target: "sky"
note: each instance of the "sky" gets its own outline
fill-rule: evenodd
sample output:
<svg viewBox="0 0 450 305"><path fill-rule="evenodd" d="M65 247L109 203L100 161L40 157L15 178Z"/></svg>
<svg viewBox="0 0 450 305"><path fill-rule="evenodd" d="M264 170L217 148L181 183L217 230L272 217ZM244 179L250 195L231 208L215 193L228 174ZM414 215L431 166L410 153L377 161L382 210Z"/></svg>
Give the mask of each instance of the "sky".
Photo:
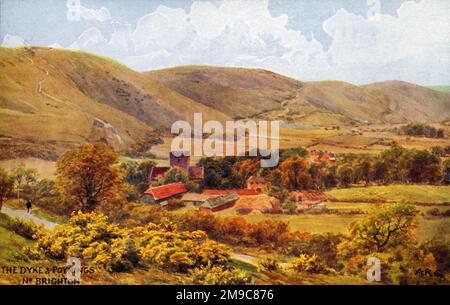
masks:
<svg viewBox="0 0 450 305"><path fill-rule="evenodd" d="M88 51L113 58L139 71L143 71L190 64L200 64L262 68L306 81L331 79L363 84L394 79L412 82L424 85L450 84L450 0L418 0L414 1L392 0L223 0L198 1L178 0L0 0L0 41L3 46L37 45Z"/></svg>

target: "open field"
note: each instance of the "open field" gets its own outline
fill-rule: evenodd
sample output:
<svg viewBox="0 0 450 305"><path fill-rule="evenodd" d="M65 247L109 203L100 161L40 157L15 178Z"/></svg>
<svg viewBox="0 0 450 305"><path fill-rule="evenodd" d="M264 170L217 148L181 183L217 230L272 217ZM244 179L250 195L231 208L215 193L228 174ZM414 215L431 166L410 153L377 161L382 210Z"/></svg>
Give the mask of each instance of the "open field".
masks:
<svg viewBox="0 0 450 305"><path fill-rule="evenodd" d="M446 203L450 203L450 187L446 186L416 185L391 185L389 186L375 186L344 189L335 189L327 192L327 194L335 198L337 202L325 202L327 209L338 210L338 214L296 214L292 215L286 214L272 214L240 215L236 213L234 209L227 209L216 213L219 216L240 216L251 222L257 222L269 219L272 220L280 220L288 222L292 230L295 230L318 233L338 233L347 234L349 225L354 221L359 219L379 205L371 202L382 201L389 202L379 204L388 204L396 202L405 201L416 203L416 207L419 211L417 218L418 225L416 229L417 239L422 242L436 237L447 240L450 235L450 219L447 217L428 216L426 212L432 208L437 208L441 211L446 211L450 208ZM360 211L362 214L345 214L349 211Z"/></svg>
<svg viewBox="0 0 450 305"><path fill-rule="evenodd" d="M310 149L315 149L326 150L338 153L365 153L374 154L390 148L393 142L406 148L429 149L434 146L450 146L450 141L449 137L440 139L436 138L416 137L399 135L392 131L392 128L402 126L398 125L364 125L352 127L343 126L338 130L327 127L289 128L280 128L279 145L281 149L295 148L300 146ZM152 146L150 152L156 155L156 157L162 159L167 158L171 148L171 143L174 137L167 136L163 138L163 143ZM449 134L450 130L448 126L444 124L432 124L437 128L444 128L445 134ZM199 159L194 157L194 161Z"/></svg>
<svg viewBox="0 0 450 305"><path fill-rule="evenodd" d="M0 160L0 167L8 171L12 170L14 168L19 166L23 166L29 168L36 168L41 178L52 179L54 175L56 168L56 162L34 158L18 158L16 159L4 160Z"/></svg>
<svg viewBox="0 0 450 305"><path fill-rule="evenodd" d="M217 213L217 215L224 216L238 216L242 217L250 222L258 222L266 220L278 220L288 222L290 226L291 230L295 230L315 233L337 233L348 234L348 230L349 226L352 222L362 218L365 214L350 215L328 214L299 214L293 215L281 214L239 215L233 209L229 209ZM416 231L417 238L420 243L431 239L436 238L447 240L450 235L450 219L443 217L426 216L421 214L417 218L418 224ZM344 203L326 203L327 207L331 209L341 210L350 209L354 210L359 209L363 211L368 211L375 207L371 203L352 203L351 207ZM419 211L423 212L431 207L418 207Z"/></svg>
<svg viewBox="0 0 450 305"><path fill-rule="evenodd" d="M386 186L354 187L355 188L338 189L334 189L327 192L326 193L339 201L352 201L356 202L373 201L387 201L391 202L400 201L405 201L415 203L432 203L436 204L443 203L450 203L450 186L418 185L388 185Z"/></svg>

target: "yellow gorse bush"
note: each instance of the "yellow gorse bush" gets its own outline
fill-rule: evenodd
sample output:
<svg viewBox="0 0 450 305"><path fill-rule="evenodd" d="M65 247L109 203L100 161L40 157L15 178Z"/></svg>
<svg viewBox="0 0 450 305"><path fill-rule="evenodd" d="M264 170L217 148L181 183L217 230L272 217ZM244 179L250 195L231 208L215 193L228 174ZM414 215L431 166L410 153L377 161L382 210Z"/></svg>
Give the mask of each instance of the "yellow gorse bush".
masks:
<svg viewBox="0 0 450 305"><path fill-rule="evenodd" d="M301 254L300 256L292 261L290 265L291 269L297 272L318 273L324 271L324 267L321 263L318 256L317 255L313 255Z"/></svg>
<svg viewBox="0 0 450 305"><path fill-rule="evenodd" d="M192 274L194 284L207 285L241 285L246 284L251 282L251 277L244 271L234 268L226 267L221 265L211 266L209 263L208 265L201 267L195 269L191 271L191 276Z"/></svg>
<svg viewBox="0 0 450 305"><path fill-rule="evenodd" d="M35 236L37 242L34 249L29 252L34 255L41 253L48 257L56 259L63 259L70 256L82 259L86 265L104 268L110 271L127 271L139 264L144 265L150 265L179 272L186 272L190 269L209 264L215 265L228 263L230 252L228 247L208 239L206 233L202 231L189 232L185 231L179 231L176 225L172 223L156 224L150 223L145 226L128 229L122 228L115 224L108 223L108 219L105 215L93 212L89 213L83 213L79 211L73 213L68 224L59 226L52 232L40 231Z"/></svg>
<svg viewBox="0 0 450 305"><path fill-rule="evenodd" d="M209 240L205 232L201 231L187 232L189 231L178 231L177 226L172 223L167 223L163 224L150 224L144 227L135 228L133 232L136 238L139 255L142 262L163 268L181 272L186 272L188 269L207 264L224 264L229 260L230 254L229 248L219 243Z"/></svg>

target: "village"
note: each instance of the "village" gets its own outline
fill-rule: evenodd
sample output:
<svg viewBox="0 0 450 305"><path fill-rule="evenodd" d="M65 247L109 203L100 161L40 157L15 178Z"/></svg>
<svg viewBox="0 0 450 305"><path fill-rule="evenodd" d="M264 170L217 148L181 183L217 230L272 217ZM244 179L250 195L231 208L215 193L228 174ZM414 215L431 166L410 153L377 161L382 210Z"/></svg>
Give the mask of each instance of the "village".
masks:
<svg viewBox="0 0 450 305"><path fill-rule="evenodd" d="M181 182L175 182L166 184L150 186L144 193L140 200L142 204L154 204L164 207L168 207L169 203L174 200L180 201L182 205L208 212L216 212L228 209L234 209L236 215L261 214L279 214L297 212L316 211L320 211L326 208L323 202L328 201L332 199L323 192L318 190L290 191L286 200L294 204L296 208L288 210L284 208L279 200L267 194L270 187L270 181L259 175L251 175L246 182L246 188L226 189L204 189L200 192L195 192L189 191L185 184ZM148 179L151 184L157 184L171 168L177 168L183 171L189 178L192 181L202 182L205 176L204 167L191 165L190 155L184 154L175 154L171 152L169 153L170 166L155 166L150 169ZM309 162L314 163L332 163L336 161L336 154L331 152L319 150L311 150L309 153Z"/></svg>

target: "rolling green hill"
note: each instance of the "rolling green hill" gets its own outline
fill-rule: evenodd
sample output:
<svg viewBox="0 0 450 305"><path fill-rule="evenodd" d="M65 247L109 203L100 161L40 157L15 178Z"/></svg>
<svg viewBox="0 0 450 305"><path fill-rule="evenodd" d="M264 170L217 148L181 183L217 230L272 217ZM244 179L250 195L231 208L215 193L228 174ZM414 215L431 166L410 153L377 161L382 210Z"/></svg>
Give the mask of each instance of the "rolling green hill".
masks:
<svg viewBox="0 0 450 305"><path fill-rule="evenodd" d="M450 92L450 86L446 85L438 85L434 86L429 86L428 88L438 91L443 92Z"/></svg>
<svg viewBox="0 0 450 305"><path fill-rule="evenodd" d="M337 81L303 82L261 69L232 68L201 66L187 66L140 73L110 59L83 52L37 47L24 47L12 48L0 47L0 159L31 156L43 159L54 159L69 148L88 142L103 142L120 152L133 151L145 152L154 144L160 142L161 132L168 132L173 122L180 120L192 121L194 112L202 112L204 121L212 119L222 121L233 119L253 117L282 120L301 124L322 125L380 124L403 123L411 121L440 122L450 118L450 93L438 91L408 83L393 81L360 86Z"/></svg>
<svg viewBox="0 0 450 305"><path fill-rule="evenodd" d="M233 117L257 116L272 119L290 120L297 123L319 125L337 125L357 123L381 124L404 123L409 121L432 122L439 122L450 118L450 93L438 92L425 87L398 81L393 81L360 86L338 81L300 82L268 71L256 69L226 68L199 66L185 66L181 67L152 71L145 73L148 77L159 81L177 92L201 103L223 111Z"/></svg>
<svg viewBox="0 0 450 305"><path fill-rule="evenodd" d="M192 121L192 112L202 112L206 118L227 119L226 115L187 98L167 88L159 82L148 78L114 61L87 53L47 48L10 48L0 47L0 150L2 159L14 156L35 156L49 159L54 158L68 148L87 142L104 142L119 151L144 151L160 140L155 128L169 128L173 122L180 119Z"/></svg>

